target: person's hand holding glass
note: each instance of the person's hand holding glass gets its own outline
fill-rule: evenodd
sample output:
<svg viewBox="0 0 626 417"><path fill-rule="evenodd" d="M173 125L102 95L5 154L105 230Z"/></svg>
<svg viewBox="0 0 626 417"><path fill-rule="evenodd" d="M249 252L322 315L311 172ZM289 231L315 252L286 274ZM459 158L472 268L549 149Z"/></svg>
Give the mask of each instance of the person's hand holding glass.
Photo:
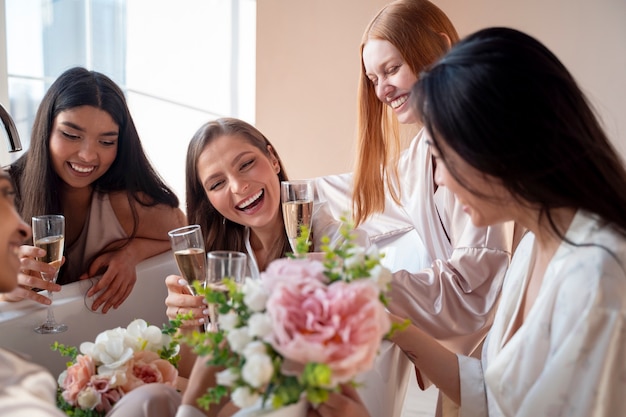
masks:
<svg viewBox="0 0 626 417"><path fill-rule="evenodd" d="M34 246L44 250L45 254L36 260L46 263L54 268L54 272L50 273L41 272L41 276L45 281L56 282L63 257L65 232L65 218L61 215L44 215L32 217L32 233ZM67 325L57 323L54 317L52 303L48 308L47 317L46 321L39 326L35 328L35 332L43 334L64 332L68 329ZM52 292L48 290L48 297L52 300Z"/></svg>
<svg viewBox="0 0 626 417"><path fill-rule="evenodd" d="M235 282L238 286L242 285L246 269L247 257L245 253L233 251L212 251L207 254L207 266L208 270L207 279L207 286L214 290L228 294L228 289L223 281L227 278ZM209 321L207 331L218 331L218 312L215 305L209 304Z"/></svg>
<svg viewBox="0 0 626 417"><path fill-rule="evenodd" d="M178 314L185 314L193 310L195 319L186 321L185 327L192 329L200 325L206 325L208 311L204 303L204 297L198 296L193 285L194 281L199 281L202 286L206 285L207 272L206 265L206 257L203 234L200 225L189 225L172 230L168 232L172 249L177 265L182 277L174 275L166 277L166 285L168 289L168 296L165 303L168 307L167 314L170 319L175 319Z"/></svg>
<svg viewBox="0 0 626 417"><path fill-rule="evenodd" d="M187 287L191 295L196 295L193 285L193 281L200 281L204 285L206 278L206 257L203 236L200 225L191 225L175 229L168 232L176 261L182 276L189 284Z"/></svg>
<svg viewBox="0 0 626 417"><path fill-rule="evenodd" d="M286 231L293 252L297 255L299 251L307 252L303 248L297 248L297 238L301 236L302 226L306 226L311 231L313 207L314 189L312 180L296 180L292 181L281 181L281 197L283 217Z"/></svg>

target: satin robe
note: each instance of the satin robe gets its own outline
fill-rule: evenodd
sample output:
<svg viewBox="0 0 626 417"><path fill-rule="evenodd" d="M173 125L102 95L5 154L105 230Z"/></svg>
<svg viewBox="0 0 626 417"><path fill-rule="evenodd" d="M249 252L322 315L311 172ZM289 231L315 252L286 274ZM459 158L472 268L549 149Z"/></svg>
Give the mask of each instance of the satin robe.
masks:
<svg viewBox="0 0 626 417"><path fill-rule="evenodd" d="M577 247L564 242L560 246L547 267L539 293L522 326L510 337L511 327L517 315L533 262L534 235L528 233L518 247L506 278L495 320L485 343L481 360L459 356L461 383L461 416L514 416L518 417L557 416L579 417L626 416L626 238L600 222L590 214L578 211L565 237L572 242L587 245Z"/></svg>
<svg viewBox="0 0 626 417"><path fill-rule="evenodd" d="M475 227L452 193L444 187L435 188L433 159L422 129L402 154L398 166L401 206L388 197L383 212L373 215L357 229L369 238L369 244L375 244L386 254L382 264L394 271L388 308L392 313L406 318L435 337L445 346L454 352L470 354L479 346L492 323L504 275L509 264L514 238L514 224L510 223L484 228ZM375 365L375 369L363 378L366 389L360 388L361 397L374 417L400 416L408 379L409 362L396 350L383 346L384 350ZM334 217L349 216L352 205L352 173L316 178L316 200L327 202ZM418 372L418 382L422 390L431 383Z"/></svg>
<svg viewBox="0 0 626 417"><path fill-rule="evenodd" d="M392 313L409 319L454 352L469 354L480 344L492 323L504 275L509 264L514 236L514 224L510 223L483 228L475 227L453 194L445 187L435 188L432 156L422 129L401 156L398 167L402 206L398 205L389 197L384 212L373 216L358 228L368 235L371 243L383 247L392 254L393 260L386 265L394 270L389 309ZM334 215L345 214L351 209L352 174L318 178L316 184L317 199L328 201Z"/></svg>

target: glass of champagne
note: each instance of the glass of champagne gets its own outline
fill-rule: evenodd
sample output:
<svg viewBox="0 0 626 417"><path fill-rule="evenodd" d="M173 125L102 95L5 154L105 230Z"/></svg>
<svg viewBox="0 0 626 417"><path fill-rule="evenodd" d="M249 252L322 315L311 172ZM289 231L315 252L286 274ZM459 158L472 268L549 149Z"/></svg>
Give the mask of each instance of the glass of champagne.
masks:
<svg viewBox="0 0 626 417"><path fill-rule="evenodd" d="M228 289L222 280L228 278L234 281L238 286L242 285L246 269L247 255L241 252L233 251L212 251L207 254L207 265L208 269L207 280L207 286L213 290L228 293ZM216 305L209 305L209 321L207 330L214 331L218 331L218 326L217 322L218 314Z"/></svg>
<svg viewBox="0 0 626 417"><path fill-rule="evenodd" d="M46 254L42 257L36 259L39 261L47 263L55 268L55 272L51 274L41 273L41 277L47 281L56 282L63 255L64 247L64 242L65 220L63 215L43 215L32 217L32 233L34 246L45 250ZM51 334L64 332L68 329L67 325L57 323L54 317L52 303L47 309L47 317L46 321L34 329L36 333L45 334ZM48 297L52 300L53 296L52 292L48 291Z"/></svg>
<svg viewBox="0 0 626 417"><path fill-rule="evenodd" d="M200 225L191 225L175 229L168 232L173 252L179 269L183 277L189 284L187 288L192 296L197 294L192 284L193 282L199 280L204 286L207 274L205 249L202 231Z"/></svg>
<svg viewBox="0 0 626 417"><path fill-rule="evenodd" d="M314 188L312 180L296 180L292 181L281 181L281 197L283 217L287 236L294 254L298 255L296 245L296 240L301 234L301 227L306 226L310 231L312 222L313 203L314 195Z"/></svg>

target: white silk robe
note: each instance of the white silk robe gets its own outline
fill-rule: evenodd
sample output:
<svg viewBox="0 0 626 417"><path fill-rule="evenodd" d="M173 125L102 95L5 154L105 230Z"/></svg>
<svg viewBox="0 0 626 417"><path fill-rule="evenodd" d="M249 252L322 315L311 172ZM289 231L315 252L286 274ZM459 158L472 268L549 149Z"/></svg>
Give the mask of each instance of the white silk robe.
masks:
<svg viewBox="0 0 626 417"><path fill-rule="evenodd" d="M626 416L626 239L587 214L579 210L566 235L567 240L588 246L577 247L563 242L547 267L537 298L521 327L510 337L510 330L519 309L533 259L534 234L527 234L516 251L510 269L507 274L495 320L485 343L481 360L459 356L461 383L461 416L514 416L518 417L559 416L577 417Z"/></svg>

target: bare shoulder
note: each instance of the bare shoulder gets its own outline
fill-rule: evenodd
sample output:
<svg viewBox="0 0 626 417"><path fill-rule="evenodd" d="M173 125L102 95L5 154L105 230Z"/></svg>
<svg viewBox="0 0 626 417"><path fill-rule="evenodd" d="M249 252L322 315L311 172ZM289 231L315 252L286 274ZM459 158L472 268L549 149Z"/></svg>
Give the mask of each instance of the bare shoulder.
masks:
<svg viewBox="0 0 626 417"><path fill-rule="evenodd" d="M129 199L125 191L108 193L111 205L120 223L126 232L130 234L133 228L134 221L131 206L135 209L138 218L137 233L137 237L151 237L154 235L162 235L163 230L167 231L182 226L186 224L186 217L180 208L176 207L171 207L165 204L158 204L151 206L143 205L133 199ZM139 198L145 198L146 202L150 201L150 198L140 193Z"/></svg>

